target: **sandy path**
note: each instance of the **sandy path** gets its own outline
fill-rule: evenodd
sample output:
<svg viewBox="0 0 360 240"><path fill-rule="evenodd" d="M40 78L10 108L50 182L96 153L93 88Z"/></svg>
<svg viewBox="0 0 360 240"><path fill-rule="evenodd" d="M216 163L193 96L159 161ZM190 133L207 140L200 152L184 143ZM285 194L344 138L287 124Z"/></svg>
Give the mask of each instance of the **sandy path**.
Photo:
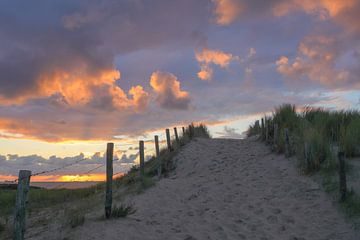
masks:
<svg viewBox="0 0 360 240"><path fill-rule="evenodd" d="M250 140L198 139L185 147L177 156L178 166L175 172L168 178L162 180L154 187L149 189L143 194L137 196L133 199L137 212L125 219L106 221L88 221L81 227L76 228L67 239L179 239L183 240L206 239L284 239L288 240L303 239L360 239L345 221L343 216L332 204L329 198L310 178L299 175L291 162L280 156L274 155L263 145Z"/></svg>

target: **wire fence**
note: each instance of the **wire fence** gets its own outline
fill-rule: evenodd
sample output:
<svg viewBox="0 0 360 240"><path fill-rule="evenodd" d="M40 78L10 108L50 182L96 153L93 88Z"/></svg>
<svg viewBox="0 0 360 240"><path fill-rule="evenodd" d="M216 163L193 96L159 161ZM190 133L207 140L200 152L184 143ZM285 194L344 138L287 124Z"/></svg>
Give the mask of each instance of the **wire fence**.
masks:
<svg viewBox="0 0 360 240"><path fill-rule="evenodd" d="M78 175L71 181L73 182L77 182L75 181L80 180L81 176L83 176L91 173L105 166L105 162L104 164L100 164L100 166L98 166L89 170L86 172L80 175ZM63 182L58 185L52 188L54 189L61 188L65 186L65 185L69 183L70 182Z"/></svg>
<svg viewBox="0 0 360 240"><path fill-rule="evenodd" d="M32 173L29 177L40 176L45 176L48 174L58 172L85 162L91 159L88 158L84 158L75 161L71 163L68 163L62 166L38 172ZM51 189L56 189L64 187L69 183L80 181L82 177L94 172L100 169L106 165L106 162L102 163L99 163L100 165L97 164L97 166L83 172L77 173L75 177L70 181L62 182ZM113 144L119 152L124 152L129 150L139 150L139 145L137 141L126 143L122 142ZM146 139L143 143L151 147L146 147L144 153L146 161L155 155L155 150L154 139ZM156 135L163 140L159 140L160 147L166 146L166 134L163 132ZM25 178L17 178L14 180L5 180L6 183L10 183L15 184L24 179ZM125 170L121 170L112 175L116 176L120 174L125 174ZM118 162L122 160L122 158L119 158L116 154L116 157L112 160ZM170 140L173 141L175 140L175 135L172 135ZM139 153L136 153L137 157L139 156ZM122 149L127 146L126 150ZM134 161L131 165L135 165ZM105 153L104 158L105 160Z"/></svg>
<svg viewBox="0 0 360 240"><path fill-rule="evenodd" d="M180 147L179 135L176 128L174 128L174 137L171 139L169 129L166 129L166 135L163 132L160 136L166 136L166 142L159 141L159 134L152 139L140 140L138 144L134 143L117 143L116 145L113 143L107 143L107 149L103 156L105 161L101 163L96 163L92 162L91 164L96 164L96 166L79 173L73 178L71 182L75 182L81 180L81 178L95 172L104 167L106 167L105 206L105 217L110 219L112 204L112 196L113 192L112 188L112 184L114 177L124 173L124 171L116 171L114 175L114 161L116 166L120 162L122 162L124 154L120 159L116 152L114 156L114 148L127 147L138 152L135 159L139 158L139 169L138 169L140 180L143 182L146 176L145 171L145 161L151 159L156 154L156 158L154 159L156 162L159 180L162 172L162 159L159 154L160 143L166 143L167 147L167 151L174 151L174 149L170 143L176 141L176 145ZM86 162L90 158L82 158L70 163L65 164L62 166L33 173L32 175L30 170L20 170L18 179L14 180L15 184L17 181L17 189L15 205L14 222L14 235L19 237L15 239L24 239L26 207L27 195L30 185L30 176L38 176L58 172L67 168L73 167L81 163ZM70 182L58 182L60 183L51 189L62 189ZM189 125L188 135L190 140L193 136L193 125ZM183 135L185 132L183 127L183 129ZM147 147L145 149L145 143Z"/></svg>

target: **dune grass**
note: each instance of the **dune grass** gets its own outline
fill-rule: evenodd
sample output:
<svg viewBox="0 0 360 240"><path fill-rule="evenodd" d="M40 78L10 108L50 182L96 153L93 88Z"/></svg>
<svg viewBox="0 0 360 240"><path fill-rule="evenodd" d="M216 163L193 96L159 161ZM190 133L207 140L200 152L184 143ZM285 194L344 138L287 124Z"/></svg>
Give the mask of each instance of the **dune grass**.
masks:
<svg viewBox="0 0 360 240"><path fill-rule="evenodd" d="M122 218L127 216L136 212L136 211L132 205L128 205L122 204L119 206L117 206L115 205L112 210L111 215L112 218Z"/></svg>
<svg viewBox="0 0 360 240"><path fill-rule="evenodd" d="M71 228L75 228L84 224L85 220L85 213L82 209L78 209L74 208L76 209L70 209L65 211L65 218L66 220L65 225L67 225L71 227Z"/></svg>
<svg viewBox="0 0 360 240"><path fill-rule="evenodd" d="M155 185L157 173L158 164L162 164L162 176L166 176L177 166L173 159L181 148L193 138L199 137L206 138L210 137L209 131L205 125L198 125L190 124L191 128L186 128L185 133L179 137L179 145L174 140L172 143L173 151L169 151L165 148L160 150L160 161L155 157L151 157L145 164L145 176L140 178L138 165L131 168L128 173L121 177L113 179L113 190L121 192L125 194L138 194L150 187ZM75 201L81 201L81 207L65 211L65 219L66 225L73 228L83 224L85 217L90 205L98 204L94 200L86 201L100 194L102 196L105 190L105 183L100 183L87 188L75 189L45 189L31 188L29 192L27 210L29 214L36 211L57 206L66 203L71 203ZM11 218L14 210L16 190L5 190L1 189L0 194L0 218L6 219L6 223ZM115 217L120 217L125 216L133 212L134 208L128 208L124 205L120 205L119 207L115 206ZM0 236L5 227L0 220ZM123 192L118 189L125 189Z"/></svg>
<svg viewBox="0 0 360 240"><path fill-rule="evenodd" d="M97 190L101 189L101 185L97 185L92 187L77 189L30 189L28 199L29 197L28 206L28 210L32 211L49 206L80 199L86 198L94 194ZM13 213L13 209L15 201L16 190L0 190L0 212L4 215L8 215Z"/></svg>
<svg viewBox="0 0 360 240"><path fill-rule="evenodd" d="M309 174L320 173L323 179L323 185L326 191L336 196L338 192L337 171L338 171L337 152L343 151L347 159L360 156L360 112L355 110L343 111L329 111L322 108L318 108L306 107L299 109L293 105L285 104L275 108L271 116L265 116L268 129L268 143L272 145L272 149L279 153L285 153L285 129L288 129L290 143L291 153L296 156L301 172L305 174ZM348 198L341 204L349 215L354 216L360 216L360 198L353 190L349 190ZM262 141L266 138L261 128L256 128L254 124L249 126L247 133L250 136L260 134ZM279 137L274 138L274 127L276 123ZM347 168L350 168L348 163Z"/></svg>

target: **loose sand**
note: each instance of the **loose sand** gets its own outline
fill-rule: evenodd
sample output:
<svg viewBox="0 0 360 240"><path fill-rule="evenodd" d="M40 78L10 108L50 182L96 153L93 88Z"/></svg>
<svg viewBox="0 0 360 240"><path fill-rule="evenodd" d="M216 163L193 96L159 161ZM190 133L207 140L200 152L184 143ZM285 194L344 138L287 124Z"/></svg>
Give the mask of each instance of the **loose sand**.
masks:
<svg viewBox="0 0 360 240"><path fill-rule="evenodd" d="M183 240L206 239L284 239L289 240L304 239L309 240L334 239L360 239L340 211L332 201L311 178L299 175L293 162L270 152L268 147L251 139L241 140L211 139L197 139L183 148L176 158L177 162L177 168L168 178L164 178L153 187L141 194L126 200L134 203L136 213L125 218L106 221L93 219L87 220L84 225L74 229L66 239L142 239L179 239Z"/></svg>

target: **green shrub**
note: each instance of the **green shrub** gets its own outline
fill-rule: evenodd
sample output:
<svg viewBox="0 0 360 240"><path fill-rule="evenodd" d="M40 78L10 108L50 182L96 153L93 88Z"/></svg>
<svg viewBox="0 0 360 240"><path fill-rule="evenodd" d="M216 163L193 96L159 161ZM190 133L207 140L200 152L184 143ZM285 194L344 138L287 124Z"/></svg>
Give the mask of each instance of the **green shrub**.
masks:
<svg viewBox="0 0 360 240"><path fill-rule="evenodd" d="M304 133L303 140L304 144L303 149L304 156L303 154L304 161L302 166L308 173L320 170L321 164L327 159L331 158L330 144L323 134L319 130L312 128L304 129ZM305 149L305 145L307 145L307 149Z"/></svg>
<svg viewBox="0 0 360 240"><path fill-rule="evenodd" d="M360 197L353 191L349 191L347 194L347 196L344 202L341 203L341 204L348 216L353 217L360 217Z"/></svg>
<svg viewBox="0 0 360 240"><path fill-rule="evenodd" d="M288 104L284 104L279 107L275 108L275 112L273 114L273 121L278 124L281 129L283 129L288 128L289 132L294 132L297 128L299 125L299 117L296 112L296 108L295 105Z"/></svg>
<svg viewBox="0 0 360 240"><path fill-rule="evenodd" d="M272 149L277 152L282 153L285 149L285 142L284 137L285 129L288 129L291 149L297 155L301 168L306 172L313 172L318 170L322 167L332 171L334 170L336 165L334 157L331 151L331 146L335 146L339 145L341 149L345 151L347 157L351 157L360 155L360 113L357 111L329 111L322 108L304 107L302 112L297 113L296 106L289 104L283 104L275 109L271 118L266 118L269 128L270 143L274 136L274 132L273 125L275 122L278 126L278 138ZM249 126L248 133L248 137L261 131L260 127L255 124ZM305 142L307 145L307 151L305 154Z"/></svg>
<svg viewBox="0 0 360 240"><path fill-rule="evenodd" d="M253 124L249 125L248 129L246 133L248 137L257 135L261 133L261 128L259 122L260 121L257 121Z"/></svg>
<svg viewBox="0 0 360 240"><path fill-rule="evenodd" d="M79 209L70 209L65 212L65 216L66 216L67 223L71 228L75 228L79 226L84 224L85 220L85 215L83 210Z"/></svg>
<svg viewBox="0 0 360 240"><path fill-rule="evenodd" d="M4 216L9 215L13 212L13 209L15 204L16 190L6 190L0 189L0 213L4 215Z"/></svg>
<svg viewBox="0 0 360 240"><path fill-rule="evenodd" d="M341 133L340 142L341 147L345 152L347 157L352 157L357 156L359 155L360 141L360 118L356 117L349 121L349 124L341 129Z"/></svg>
<svg viewBox="0 0 360 240"><path fill-rule="evenodd" d="M0 234L5 231L5 225L1 223L0 224Z"/></svg>
<svg viewBox="0 0 360 240"><path fill-rule="evenodd" d="M132 205L128 205L122 204L119 206L114 206L111 213L111 217L114 218L120 218L125 217L136 212Z"/></svg>

